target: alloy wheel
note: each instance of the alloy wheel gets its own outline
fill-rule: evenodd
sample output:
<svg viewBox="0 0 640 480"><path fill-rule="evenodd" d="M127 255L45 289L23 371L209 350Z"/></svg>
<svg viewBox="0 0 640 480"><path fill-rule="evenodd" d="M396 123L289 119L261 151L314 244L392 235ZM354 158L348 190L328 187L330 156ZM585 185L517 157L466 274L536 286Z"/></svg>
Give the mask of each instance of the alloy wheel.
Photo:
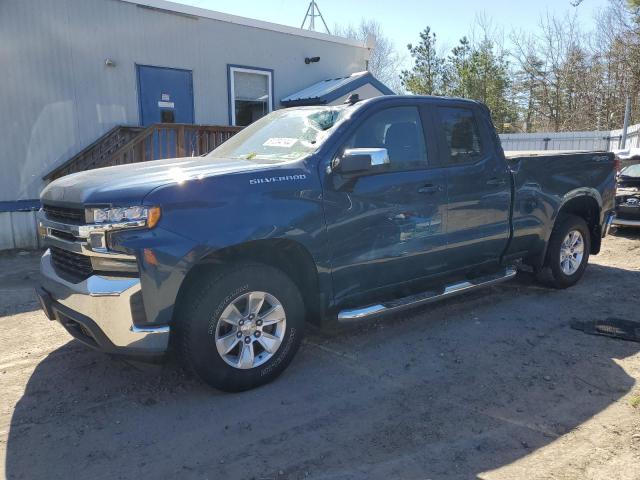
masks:
<svg viewBox="0 0 640 480"><path fill-rule="evenodd" d="M560 252L560 266L564 274L569 276L575 274L580 267L584 254L584 239L581 232L577 230L571 230L566 236L561 245Z"/></svg>
<svg viewBox="0 0 640 480"><path fill-rule="evenodd" d="M224 309L217 323L215 334L215 342L218 353L226 363L235 368L242 369L250 369L262 365L276 353L282 342L286 329L286 318L285 311L280 301L269 293L258 291L252 291L239 296L235 299Z"/></svg>

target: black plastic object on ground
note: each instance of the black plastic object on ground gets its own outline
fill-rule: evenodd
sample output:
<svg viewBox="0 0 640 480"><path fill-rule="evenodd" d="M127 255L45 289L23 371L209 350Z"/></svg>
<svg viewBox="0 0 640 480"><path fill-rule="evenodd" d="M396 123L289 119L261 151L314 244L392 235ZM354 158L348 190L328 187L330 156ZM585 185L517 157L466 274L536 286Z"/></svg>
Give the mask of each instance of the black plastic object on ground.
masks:
<svg viewBox="0 0 640 480"><path fill-rule="evenodd" d="M593 335L601 335L631 341L640 342L640 322L632 321L624 319L610 317L604 320L584 322L572 322L571 327L577 330L581 330L585 333Z"/></svg>

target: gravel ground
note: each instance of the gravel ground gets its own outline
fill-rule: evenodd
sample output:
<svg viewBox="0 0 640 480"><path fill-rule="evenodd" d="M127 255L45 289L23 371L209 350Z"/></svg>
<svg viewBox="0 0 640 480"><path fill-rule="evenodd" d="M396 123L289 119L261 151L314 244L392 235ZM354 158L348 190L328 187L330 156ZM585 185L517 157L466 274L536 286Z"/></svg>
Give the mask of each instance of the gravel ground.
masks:
<svg viewBox="0 0 640 480"><path fill-rule="evenodd" d="M573 319L595 320L614 316L638 321L638 286L640 282L640 233L624 231L607 238L601 255L594 257L581 284L564 292L540 288L525 274L507 283L344 332L311 333L290 368L275 383L241 394L223 394L185 377L175 365L134 365L88 350L40 312L30 290L37 277L37 254L3 254L0 258L0 458L6 478L27 479L87 478L334 479L640 479L640 344L589 335L568 328Z"/></svg>

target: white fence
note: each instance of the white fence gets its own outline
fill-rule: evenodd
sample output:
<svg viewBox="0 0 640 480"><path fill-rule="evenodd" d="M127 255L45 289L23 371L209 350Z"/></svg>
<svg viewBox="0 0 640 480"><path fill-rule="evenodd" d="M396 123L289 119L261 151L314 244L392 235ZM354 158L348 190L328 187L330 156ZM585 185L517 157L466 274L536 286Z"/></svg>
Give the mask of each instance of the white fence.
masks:
<svg viewBox="0 0 640 480"><path fill-rule="evenodd" d="M40 240L37 231L36 211L16 211L14 212L0 212L0 250L13 249L37 249L40 245Z"/></svg>
<svg viewBox="0 0 640 480"><path fill-rule="evenodd" d="M611 151L621 148L622 129L607 131L593 131L550 133L533 133L501 134L500 138L504 151L566 150L600 150ZM640 123L628 128L626 147L640 147Z"/></svg>

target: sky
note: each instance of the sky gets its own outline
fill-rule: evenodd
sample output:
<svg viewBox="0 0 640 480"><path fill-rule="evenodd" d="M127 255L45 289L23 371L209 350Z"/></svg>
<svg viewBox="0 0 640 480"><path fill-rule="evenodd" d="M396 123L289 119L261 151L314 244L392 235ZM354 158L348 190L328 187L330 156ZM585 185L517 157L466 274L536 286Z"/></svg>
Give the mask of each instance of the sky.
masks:
<svg viewBox="0 0 640 480"><path fill-rule="evenodd" d="M385 35L391 40L399 51L404 54L408 43L417 43L419 32L428 26L436 32L439 44L449 48L453 47L463 35L467 35L477 15L482 15L507 34L512 30L535 31L541 15L548 13L563 15L568 12L577 12L580 23L586 31L593 27L595 13L607 4L609 0L585 0L577 7L573 7L570 0L534 0L522 1L496 0L488 1L458 0L454 1L438 0L316 0L326 22L330 29L336 25L357 24L363 18L374 19L379 22ZM293 26L300 27L310 0L173 0L181 3L237 15ZM320 29L318 20L315 29Z"/></svg>

